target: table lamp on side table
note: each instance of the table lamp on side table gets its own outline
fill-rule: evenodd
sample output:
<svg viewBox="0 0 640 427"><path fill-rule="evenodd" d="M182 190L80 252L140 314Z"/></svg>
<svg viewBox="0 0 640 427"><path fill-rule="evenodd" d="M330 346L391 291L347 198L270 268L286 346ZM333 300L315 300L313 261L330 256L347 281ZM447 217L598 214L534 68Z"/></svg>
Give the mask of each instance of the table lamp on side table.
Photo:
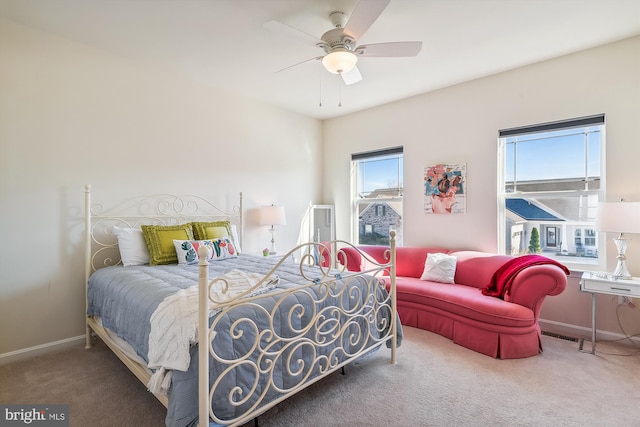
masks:
<svg viewBox="0 0 640 427"><path fill-rule="evenodd" d="M624 233L640 233L640 202L629 202L620 201L616 202L600 202L598 205L595 227L597 231L620 233L618 237L613 239L615 243L618 253L617 258L617 264L613 274L613 278L618 279L631 279L631 275L628 270L625 262L626 258L625 253L628 243L628 239L624 237Z"/></svg>
<svg viewBox="0 0 640 427"><path fill-rule="evenodd" d="M286 221L285 210L283 206L278 206L272 205L270 206L264 206L260 208L259 213L260 221L260 225L266 225L271 226L269 230L271 234L271 248L268 255L275 255L277 252L275 242L275 225L286 225Z"/></svg>

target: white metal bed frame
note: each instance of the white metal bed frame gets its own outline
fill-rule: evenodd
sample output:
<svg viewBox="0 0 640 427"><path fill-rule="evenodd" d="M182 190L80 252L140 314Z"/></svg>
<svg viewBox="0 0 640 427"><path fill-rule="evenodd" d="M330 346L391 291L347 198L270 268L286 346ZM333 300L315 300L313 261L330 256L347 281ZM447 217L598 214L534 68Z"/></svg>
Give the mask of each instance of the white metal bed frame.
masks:
<svg viewBox="0 0 640 427"><path fill-rule="evenodd" d="M391 350L391 363L396 364L397 322L395 288L395 235L392 231L388 262L381 265L361 251L371 267L366 272L346 274L347 266L338 265L334 268L323 267L318 261L318 254L329 253L334 261L341 247L353 245L343 241L333 241L328 244L310 243L298 246L285 255L262 281L242 294L224 301L215 301L209 297L199 298L199 343L208 341L209 345L199 346L199 378L198 392L199 419L211 420L222 425L240 425L263 413L285 399L346 365L354 360L387 343ZM106 211L102 205L91 203L91 185L85 185L85 270L86 280L98 268L120 264L116 240L110 227L114 225L136 227L145 224L178 224L193 221L210 221L227 219L238 226L241 241L243 220L242 192L239 197L239 204L230 210L221 210L205 199L195 196L162 195L141 198ZM211 409L211 400L221 378L217 378L209 390L209 357L226 366L221 377L239 366L250 366L256 373L252 391L245 396L237 386L229 390L227 396L229 405L243 405L250 397L257 399L246 412L233 419L220 419ZM234 360L227 360L217 354L212 341L212 331L223 314L241 306L251 305L254 310L261 310L271 321L271 329L261 331L253 319L243 318L235 321L228 332L235 339L240 339L247 327L255 332L256 338L249 353ZM301 316L304 310L300 304L288 312L289 327L296 330L295 337L280 337L272 324L280 303L292 294L313 300L314 306L328 298L361 300L353 307L333 306L329 309L312 310L312 320L299 328L294 327L291 321L294 316ZM277 273L279 266L293 255L303 253L299 266L302 285L293 289L284 289L270 292L270 296L277 296L278 302L270 313L254 302L262 296L251 293ZM145 386L151 377L151 371L123 351L96 318L86 316L86 348L91 348L91 331L101 338ZM304 378L293 386L284 389L275 384L270 374L276 364L275 359L288 357L286 365L291 375L291 351L303 348L312 350L315 357L312 363L294 360L297 364L296 372ZM225 288L228 284L224 278L208 278L208 263L202 255L199 267L199 295L210 295L211 285ZM376 289L382 285L375 277L385 270L390 274L390 293L385 299L379 300ZM340 286L337 281L361 280L365 277L367 294L352 295L353 289L348 286ZM209 303L216 304L221 311L209 328ZM270 378L260 395L254 395L261 374ZM262 403L267 390L277 390L280 396L273 401ZM318 354L321 349L329 344L338 346L328 355ZM247 358L254 351L259 352L261 363L251 361ZM167 408L169 399L163 395L155 395ZM309 291L314 286L319 296L318 300L313 299ZM373 335L371 328L361 327L363 320L375 326ZM358 343L358 348L345 348L344 343ZM313 369L319 369L320 375L310 378ZM383 313L389 313L388 321L380 318ZM347 358L339 359L336 352L342 352Z"/></svg>

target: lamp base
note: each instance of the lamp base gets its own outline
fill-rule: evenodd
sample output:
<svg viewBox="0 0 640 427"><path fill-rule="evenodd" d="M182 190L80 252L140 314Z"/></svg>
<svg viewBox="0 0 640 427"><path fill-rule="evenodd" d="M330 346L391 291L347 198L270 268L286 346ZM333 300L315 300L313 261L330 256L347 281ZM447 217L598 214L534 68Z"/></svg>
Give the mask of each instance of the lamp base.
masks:
<svg viewBox="0 0 640 427"><path fill-rule="evenodd" d="M632 278L626 266L626 258L625 254L628 243L628 239L621 237L613 239L616 246L618 252L617 259L617 264L615 269L612 275L615 279L624 279L628 280Z"/></svg>
<svg viewBox="0 0 640 427"><path fill-rule="evenodd" d="M276 255L277 253L277 251L275 243L275 230L274 226L271 226L271 228L269 230L271 234L271 248L269 252L269 255Z"/></svg>

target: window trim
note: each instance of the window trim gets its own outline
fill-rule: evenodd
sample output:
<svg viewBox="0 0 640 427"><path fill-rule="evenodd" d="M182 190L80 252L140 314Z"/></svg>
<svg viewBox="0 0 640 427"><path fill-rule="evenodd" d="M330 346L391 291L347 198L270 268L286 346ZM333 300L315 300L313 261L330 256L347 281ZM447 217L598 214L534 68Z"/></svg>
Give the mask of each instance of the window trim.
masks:
<svg viewBox="0 0 640 427"><path fill-rule="evenodd" d="M509 136L513 136L544 132L548 132L556 130L562 130L600 125L605 125L605 117L604 113L571 119L543 123L506 129L499 130L499 138L505 138Z"/></svg>
<svg viewBox="0 0 640 427"><path fill-rule="evenodd" d="M403 154L403 146L398 146L390 148L370 151L357 153L353 153L351 156L352 161L385 156L396 154Z"/></svg>
<svg viewBox="0 0 640 427"><path fill-rule="evenodd" d="M402 145L393 147L370 151L355 153L351 154L351 203L352 207L350 225L351 223L351 242L359 242L359 206L363 203L368 204L372 203L375 199L368 199L359 197L358 184L358 179L359 174L358 167L359 161L380 157L391 156L397 154L402 156L404 163L404 149ZM398 185L398 195L384 198L379 200L386 202L401 202L404 215L404 184L401 191ZM402 245L402 235L397 235L397 245ZM403 167L402 181L404 182L404 169Z"/></svg>
<svg viewBox="0 0 640 427"><path fill-rule="evenodd" d="M498 151L497 159L498 163L497 180L497 219L498 253L506 253L506 198L533 198L543 196L561 196L563 192L569 192L576 195L587 196L591 194L597 194L600 201L604 201L606 192L606 149L606 134L605 113L565 120L511 128L498 131L497 145ZM575 128L589 127L590 126L600 126L600 185L598 189L567 191L546 191L505 193L506 138L515 136ZM587 264L579 263L568 260L562 262L575 271L601 270L606 269L606 235L599 235L597 249L598 253L597 264ZM586 240L586 235L580 237ZM580 234L586 234L586 230ZM572 238L576 238L575 234Z"/></svg>

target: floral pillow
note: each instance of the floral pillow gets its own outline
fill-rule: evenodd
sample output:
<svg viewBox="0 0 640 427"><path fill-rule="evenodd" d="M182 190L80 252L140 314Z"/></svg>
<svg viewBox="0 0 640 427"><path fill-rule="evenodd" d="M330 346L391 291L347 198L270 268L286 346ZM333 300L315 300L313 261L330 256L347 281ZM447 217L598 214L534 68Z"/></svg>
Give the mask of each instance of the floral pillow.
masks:
<svg viewBox="0 0 640 427"><path fill-rule="evenodd" d="M205 246L209 248L209 255L207 259L209 261L213 261L237 256L237 252L231 238L218 238L220 239L204 240L173 240L179 264L194 264L199 262L199 255L198 251L201 246Z"/></svg>

